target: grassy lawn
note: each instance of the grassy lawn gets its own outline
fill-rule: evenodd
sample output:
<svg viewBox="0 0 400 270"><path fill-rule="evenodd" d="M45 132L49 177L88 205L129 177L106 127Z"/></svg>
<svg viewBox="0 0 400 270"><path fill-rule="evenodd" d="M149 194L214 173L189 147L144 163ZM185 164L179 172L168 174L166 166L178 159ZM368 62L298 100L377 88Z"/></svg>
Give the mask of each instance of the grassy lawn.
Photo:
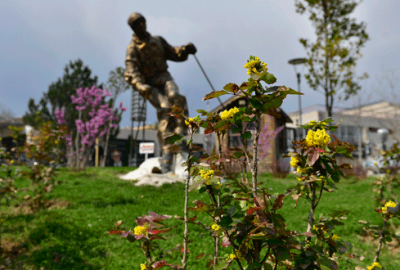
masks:
<svg viewBox="0 0 400 270"><path fill-rule="evenodd" d="M0 265L10 264L5 269L140 269L139 265L146 260L137 242L131 243L117 235L106 235L108 230L115 229L114 224L119 220L123 220L123 226L128 230L136 226L135 218L151 211L162 214L183 216L184 187L182 183L166 184L161 187L145 186L136 187L131 181L120 180L116 175L130 172L132 168L88 168L85 172L74 173L63 167L56 177L64 183L55 187L47 196L52 204L49 209L34 213L24 212L23 208L9 208L1 206L0 227L2 251ZM353 245L352 253L365 257L366 264L371 264L375 254L377 242L362 236L363 230L359 220L366 220L376 224L382 224L380 216L374 212L374 203L371 184L373 179L360 180L343 179L338 186L338 191L324 194L316 212L316 218L333 210L349 210L350 212L344 226L337 227L335 234ZM193 225L189 227L190 237L194 242L189 245L189 269L205 269L206 259L195 260L195 256L200 253L212 254L212 239L203 229ZM284 206L279 211L285 218L290 229L305 232L309 209L308 201L300 199L297 208L293 209L294 199L286 197ZM182 221L168 220L164 223L174 229L165 235L166 239L158 242L163 249L168 250L182 242L183 226ZM385 246L381 252L381 264L387 269L400 269L400 248ZM284 192L288 188L295 185L297 180L290 176L285 179L275 179L268 175L259 178L265 187L272 188L274 192ZM28 189L18 194L20 198L30 193L29 186L31 181L21 178L16 181L18 187ZM209 200L207 194L199 194L194 190L190 195L190 202L196 199ZM170 263L180 263L180 254L174 252L171 258L165 258ZM354 265L340 261L340 269L355 269ZM201 214L198 219L211 225L210 217ZM230 248L222 248L222 255L230 253ZM393 224L399 228L400 222L395 220Z"/></svg>

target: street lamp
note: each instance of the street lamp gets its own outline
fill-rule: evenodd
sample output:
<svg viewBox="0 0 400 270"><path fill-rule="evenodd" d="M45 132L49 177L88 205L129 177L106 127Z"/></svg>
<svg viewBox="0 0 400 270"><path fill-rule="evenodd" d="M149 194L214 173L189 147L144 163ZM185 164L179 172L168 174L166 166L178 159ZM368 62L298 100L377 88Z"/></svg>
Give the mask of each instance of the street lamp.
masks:
<svg viewBox="0 0 400 270"><path fill-rule="evenodd" d="M296 58L288 61L288 63L294 66L294 69L297 77L298 87L298 91L301 92L300 89L301 76L301 72L296 70L298 69L296 67L297 65L301 65L307 62L307 59L305 58ZM301 99L301 95L298 96L299 100L299 120L301 126L302 124L302 114ZM300 127L300 133L299 131L300 140L302 137L302 130ZM304 69L304 64L303 67Z"/></svg>

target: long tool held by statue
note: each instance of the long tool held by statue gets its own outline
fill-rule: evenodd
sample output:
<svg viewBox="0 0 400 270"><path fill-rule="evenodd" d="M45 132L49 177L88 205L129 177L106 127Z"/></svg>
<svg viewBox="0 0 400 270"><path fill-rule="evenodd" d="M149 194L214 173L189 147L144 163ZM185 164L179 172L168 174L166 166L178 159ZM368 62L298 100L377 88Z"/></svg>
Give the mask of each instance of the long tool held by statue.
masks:
<svg viewBox="0 0 400 270"><path fill-rule="evenodd" d="M199 66L208 82L210 85L213 91L214 93L215 91L215 90L212 84L204 70L198 59L194 53L193 55L194 57ZM217 98L220 103L222 108L225 109L225 107L219 97L217 97Z"/></svg>

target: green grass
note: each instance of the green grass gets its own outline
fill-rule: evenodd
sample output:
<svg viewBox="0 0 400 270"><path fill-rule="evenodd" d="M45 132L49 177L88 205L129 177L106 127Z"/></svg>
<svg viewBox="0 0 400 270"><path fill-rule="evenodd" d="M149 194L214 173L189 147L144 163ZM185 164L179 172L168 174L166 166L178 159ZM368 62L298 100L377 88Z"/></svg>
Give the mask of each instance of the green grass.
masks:
<svg viewBox="0 0 400 270"><path fill-rule="evenodd" d="M184 187L182 183L166 184L161 187L145 186L136 186L130 181L119 180L116 175L129 172L132 168L89 168L83 172L75 173L63 167L56 177L64 183L55 187L46 197L58 207L27 214L2 206L0 219L2 220L0 227L2 246L11 260L13 269L82 269L139 269L139 264L146 261L136 242L132 243L118 235L106 235L107 230L115 229L114 224L119 220L124 220L122 225L129 230L136 225L135 218L151 211L162 214L183 216ZM367 264L372 262L377 247L372 241L364 241L361 235L363 231L359 220L367 220L376 224L382 224L380 217L375 211L371 184L373 179L359 180L343 180L338 185L338 191L324 194L316 211L316 218L321 214L327 214L332 210L349 210L348 220L344 220L345 225L337 227L335 233L354 246L352 253L364 257ZM193 257L202 252L208 254L212 254L212 238L202 229L194 225L189 226L190 236L194 241L189 247L189 269L205 269L206 259L196 260ZM285 218L290 229L302 232L306 231L309 206L307 201L300 199L297 208L293 208L294 200L288 197L280 212ZM166 240L157 241L163 249L170 249L182 242L183 226L182 221L168 220L164 223L174 229L165 235ZM267 175L260 178L265 187L272 188L274 192L285 192L287 188L295 185L297 180L293 177L282 179L275 179ZM400 260L399 249L390 252L385 246L381 252L381 264L387 269L400 269ZM16 182L18 187L27 189L17 195L21 197L32 192L29 187L30 181L19 177ZM190 202L196 199L209 200L207 195L193 191L190 195ZM180 263L180 254L174 253L172 258L167 258L167 262ZM340 269L353 269L356 267L340 260ZM211 225L210 217L201 214L198 219ZM6 256L4 253L0 260L0 265L5 264ZM222 254L230 253L230 249L222 248ZM400 223L396 219L394 224L398 227Z"/></svg>

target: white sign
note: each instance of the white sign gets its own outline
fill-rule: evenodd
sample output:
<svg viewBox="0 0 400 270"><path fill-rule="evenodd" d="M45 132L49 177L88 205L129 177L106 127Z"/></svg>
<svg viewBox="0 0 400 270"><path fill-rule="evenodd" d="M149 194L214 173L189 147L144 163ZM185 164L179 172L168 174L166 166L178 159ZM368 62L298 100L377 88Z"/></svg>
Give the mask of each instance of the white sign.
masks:
<svg viewBox="0 0 400 270"><path fill-rule="evenodd" d="M154 153L155 145L154 143L140 143L139 146L139 153L142 154L152 154Z"/></svg>

